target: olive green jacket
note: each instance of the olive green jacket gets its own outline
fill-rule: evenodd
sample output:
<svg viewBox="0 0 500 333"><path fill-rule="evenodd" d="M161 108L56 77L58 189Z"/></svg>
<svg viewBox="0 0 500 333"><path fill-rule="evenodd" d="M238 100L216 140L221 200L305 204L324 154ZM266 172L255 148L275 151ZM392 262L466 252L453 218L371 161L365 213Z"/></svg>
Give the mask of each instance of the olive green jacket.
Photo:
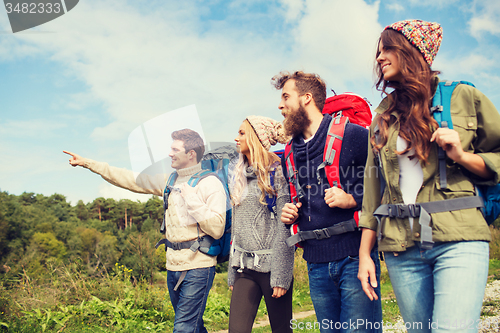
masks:
<svg viewBox="0 0 500 333"><path fill-rule="evenodd" d="M484 160L486 165L494 174L494 178L488 181L473 175L451 159L447 159L447 175L448 189L441 190L439 181L437 144L433 143L427 165L421 164L423 175L423 183L417 197L416 202L427 202L475 195L475 183L492 185L499 182L500 158L500 115L489 99L474 87L463 84L456 86L451 99L451 114L454 128L459 134L464 151L478 154ZM389 128L387 143L379 152L384 178L387 182L382 198L380 193L381 185L372 145L368 143L368 155L364 180L364 194L361 217L359 223L360 227L378 230L378 221L372 214L380 204L391 204L404 203L399 185L399 177L400 173L396 151L396 143L399 131L398 113L392 112L393 121ZM473 208L431 214L431 225L434 242L440 242L474 240L491 241L490 232L480 210ZM420 241L420 228L418 218L414 218L413 233L408 218L383 218L380 228L381 236L379 243L379 251L403 251ZM377 115L372 124L369 137L372 137L377 119L390 105L390 95L383 100L375 111Z"/></svg>

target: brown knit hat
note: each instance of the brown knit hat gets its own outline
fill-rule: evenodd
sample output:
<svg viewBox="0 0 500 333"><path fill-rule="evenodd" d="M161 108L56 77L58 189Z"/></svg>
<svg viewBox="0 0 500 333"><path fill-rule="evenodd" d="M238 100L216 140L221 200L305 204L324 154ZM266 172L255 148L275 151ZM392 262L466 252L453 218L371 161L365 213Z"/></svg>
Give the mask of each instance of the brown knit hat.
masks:
<svg viewBox="0 0 500 333"><path fill-rule="evenodd" d="M267 117L261 116L256 116L248 116L246 119L251 125L260 141L266 150L269 150L271 146L277 143L284 143L288 142L289 138L285 135L283 125L282 123Z"/></svg>

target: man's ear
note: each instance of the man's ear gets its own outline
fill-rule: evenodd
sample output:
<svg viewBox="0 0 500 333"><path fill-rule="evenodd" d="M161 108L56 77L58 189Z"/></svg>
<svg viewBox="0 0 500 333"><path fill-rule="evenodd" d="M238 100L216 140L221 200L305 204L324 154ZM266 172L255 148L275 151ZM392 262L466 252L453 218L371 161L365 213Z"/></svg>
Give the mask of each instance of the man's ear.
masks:
<svg viewBox="0 0 500 333"><path fill-rule="evenodd" d="M302 95L303 101L304 106L306 106L312 102L313 100L312 94L310 93L304 93L306 94Z"/></svg>
<svg viewBox="0 0 500 333"><path fill-rule="evenodd" d="M194 150L190 150L187 154L188 154L188 158L191 160L195 160L197 159L197 155L195 151Z"/></svg>

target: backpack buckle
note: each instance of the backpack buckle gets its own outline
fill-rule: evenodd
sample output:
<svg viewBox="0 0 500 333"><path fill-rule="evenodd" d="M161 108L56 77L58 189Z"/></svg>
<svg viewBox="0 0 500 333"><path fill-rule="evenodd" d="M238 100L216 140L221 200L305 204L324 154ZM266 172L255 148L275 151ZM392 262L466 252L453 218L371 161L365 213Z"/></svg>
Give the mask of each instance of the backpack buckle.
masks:
<svg viewBox="0 0 500 333"><path fill-rule="evenodd" d="M443 110L443 106L441 105L438 105L434 106L430 108L430 112L431 114L435 112L442 112Z"/></svg>
<svg viewBox="0 0 500 333"><path fill-rule="evenodd" d="M181 243L173 242L172 243L171 241L170 246L172 249L178 251L176 250L180 250L182 249L181 247Z"/></svg>
<svg viewBox="0 0 500 333"><path fill-rule="evenodd" d="M392 205L389 205L388 210L388 216L392 218L399 218L416 217L420 216L420 205L412 204L404 205L406 204L396 204Z"/></svg>
<svg viewBox="0 0 500 333"><path fill-rule="evenodd" d="M327 228L322 228L324 229L319 229L313 230L314 233L317 240L326 239L326 238L330 238L331 236Z"/></svg>

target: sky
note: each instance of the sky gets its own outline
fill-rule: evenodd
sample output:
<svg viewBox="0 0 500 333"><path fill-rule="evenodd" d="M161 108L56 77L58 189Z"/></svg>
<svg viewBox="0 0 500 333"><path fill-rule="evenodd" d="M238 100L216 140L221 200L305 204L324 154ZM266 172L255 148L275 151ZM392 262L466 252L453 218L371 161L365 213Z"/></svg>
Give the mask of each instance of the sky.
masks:
<svg viewBox="0 0 500 333"><path fill-rule="evenodd" d="M375 109L381 99L380 92L375 90L373 69L377 40L384 27L399 20L418 19L441 23L444 31L441 47L432 68L441 71L441 78L471 81L500 108L500 5L497 0L410 0L406 1L384 0L182 0L80 0L76 7L57 19L23 32L13 33L4 7L0 9L0 190L15 195L30 192L46 195L63 194L74 206L80 199L87 203L98 197L147 201L150 196L132 193L108 184L99 176L86 169L70 167L65 150L118 167L136 170L138 166L134 145L142 133L150 131L146 125L165 126L165 139L159 134L150 139L149 145L168 153L170 129L192 122L202 132L206 142L233 142L242 121L249 115L263 115L282 121L278 106L281 94L270 85L270 79L281 71L301 70L318 74L326 81L328 92L354 92L367 98Z"/></svg>

